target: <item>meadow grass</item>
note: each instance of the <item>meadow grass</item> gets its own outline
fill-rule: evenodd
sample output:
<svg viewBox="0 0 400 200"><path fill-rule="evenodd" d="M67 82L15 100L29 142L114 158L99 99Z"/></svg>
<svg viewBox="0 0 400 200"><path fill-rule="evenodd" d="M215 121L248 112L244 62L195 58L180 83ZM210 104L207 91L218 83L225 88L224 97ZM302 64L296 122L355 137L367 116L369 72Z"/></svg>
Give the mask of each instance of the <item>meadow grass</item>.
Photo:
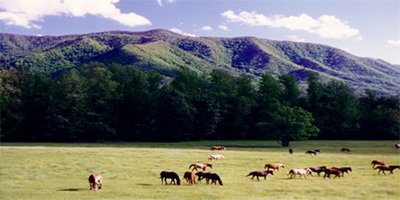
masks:
<svg viewBox="0 0 400 200"><path fill-rule="evenodd" d="M0 199L116 199L400 199L400 170L396 169L392 175L377 175L378 170L373 170L370 164L372 160L377 159L384 160L387 164L400 165L400 151L393 146L399 141L312 141L292 142L290 148L294 148L294 154L290 155L287 148L280 147L275 141L201 141L197 142L163 143L114 143L92 144L83 143L67 144L41 143L1 143L0 150ZM181 178L191 163L207 162L207 156L211 154L221 154L225 156L225 160L211 161L214 167L211 171L219 174L224 184L223 186L207 185L203 182L194 186L187 186L183 180L181 186L161 185L160 172L164 170L169 170L177 172ZM317 176L300 179L290 179L288 175L289 170L294 168L317 167L321 165L342 167L347 166L352 167L353 172L340 179L325 179ZM283 163L287 166L265 180L256 181L245 176L251 171L262 170L266 163ZM104 176L103 189L97 192L89 191L88 176L92 173L100 173ZM226 145L228 150L220 152L213 152L208 149L212 145ZM305 150L320 149L321 153L316 156L311 156L304 154ZM339 151L343 147L349 147L352 151L346 154Z"/></svg>

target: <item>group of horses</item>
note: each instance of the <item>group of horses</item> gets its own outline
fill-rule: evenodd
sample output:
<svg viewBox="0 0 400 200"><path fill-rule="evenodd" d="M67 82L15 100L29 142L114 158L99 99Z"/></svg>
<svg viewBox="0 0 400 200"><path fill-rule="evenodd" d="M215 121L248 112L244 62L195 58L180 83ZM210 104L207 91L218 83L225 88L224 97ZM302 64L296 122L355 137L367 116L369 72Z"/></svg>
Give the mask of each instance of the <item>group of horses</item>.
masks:
<svg viewBox="0 0 400 200"><path fill-rule="evenodd" d="M380 174L380 172L381 172L386 175L385 171L390 171L390 174L393 174L393 170L396 169L400 169L400 165L386 165L384 161L380 160L373 160L371 163L371 164L374 169L374 170L379 169L378 174ZM375 165L379 165L376 167L375 169Z"/></svg>

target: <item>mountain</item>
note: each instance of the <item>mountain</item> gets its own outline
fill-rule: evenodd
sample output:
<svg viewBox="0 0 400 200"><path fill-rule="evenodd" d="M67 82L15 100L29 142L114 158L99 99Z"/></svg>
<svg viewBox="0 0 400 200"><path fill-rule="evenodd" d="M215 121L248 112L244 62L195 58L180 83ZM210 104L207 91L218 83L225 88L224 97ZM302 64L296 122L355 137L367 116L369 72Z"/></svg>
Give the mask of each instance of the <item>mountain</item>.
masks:
<svg viewBox="0 0 400 200"><path fill-rule="evenodd" d="M294 74L300 82L305 79L306 70L318 72L324 80L334 79L346 81L361 93L365 89L375 90L381 93L398 96L400 92L400 66L391 64L382 60L357 57L339 49L318 44L268 40L251 37L224 38L210 37L191 37L185 36L165 30L158 29L144 32L137 32L115 31L77 35L53 36L28 36L9 34L0 34L0 68L2 69L18 66L28 67L32 71L56 72L94 61L105 63L118 63L124 65L133 65L144 71L154 69L166 76L173 76L175 70L183 65L199 72L204 72L215 68L223 70L235 75L245 73L256 79L264 73L270 73L276 76L288 73Z"/></svg>

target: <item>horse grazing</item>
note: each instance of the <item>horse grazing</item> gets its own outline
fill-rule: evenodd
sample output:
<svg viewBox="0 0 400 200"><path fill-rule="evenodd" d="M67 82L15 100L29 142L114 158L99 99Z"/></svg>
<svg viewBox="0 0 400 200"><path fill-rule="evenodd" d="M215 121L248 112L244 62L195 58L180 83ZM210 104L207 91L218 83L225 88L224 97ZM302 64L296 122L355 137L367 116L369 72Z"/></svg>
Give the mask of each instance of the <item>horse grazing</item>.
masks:
<svg viewBox="0 0 400 200"><path fill-rule="evenodd" d="M398 150L400 148L400 144L395 144L395 146Z"/></svg>
<svg viewBox="0 0 400 200"><path fill-rule="evenodd" d="M326 166L323 166L319 167L312 167L308 168L313 172L315 172L319 175L317 176L320 176L320 173L324 171L326 168ZM313 176L311 172L310 171L309 175Z"/></svg>
<svg viewBox="0 0 400 200"><path fill-rule="evenodd" d="M291 177L291 178L295 178L297 174L298 175L299 175L301 179L301 176L304 176L306 179L307 174L312 172L311 171L309 168L304 168L306 169L295 169L289 170L291 171L287 174L292 176Z"/></svg>
<svg viewBox="0 0 400 200"><path fill-rule="evenodd" d="M100 190L102 186L102 179L103 179L101 175L99 174L91 174L88 179L90 185L90 189L88 190L92 190L92 188L95 192L98 188Z"/></svg>
<svg viewBox="0 0 400 200"><path fill-rule="evenodd" d="M265 181L268 174L269 174L273 175L273 171L269 171L270 170L266 171L254 171L249 173L246 177L251 176L253 177L251 179L253 180L254 177L257 177L258 182L259 181L259 177L261 176L265 177L264 178Z"/></svg>
<svg viewBox="0 0 400 200"><path fill-rule="evenodd" d="M294 150L293 152L293 149L289 149L289 153L292 154L293 154Z"/></svg>
<svg viewBox="0 0 400 200"><path fill-rule="evenodd" d="M196 181L201 182L201 180L205 178L204 175L212 172L205 172L201 171L199 172L198 172L194 175L198 176L198 180Z"/></svg>
<svg viewBox="0 0 400 200"><path fill-rule="evenodd" d="M210 148L212 151L217 150L221 151L222 150L226 150L226 147L224 146L211 146L211 148Z"/></svg>
<svg viewBox="0 0 400 200"><path fill-rule="evenodd" d="M164 179L166 186L167 184L167 178L171 179L170 185L171 185L173 181L175 186L175 184L180 185L180 179L177 173L168 171L162 171L160 174L161 178L161 182L163 185L163 181ZM176 184L175 182L176 179Z"/></svg>
<svg viewBox="0 0 400 200"><path fill-rule="evenodd" d="M224 156L222 155L209 155L208 158L208 160L211 160L216 159L214 160L224 159Z"/></svg>
<svg viewBox="0 0 400 200"><path fill-rule="evenodd" d="M374 169L379 169L378 173L379 175L381 171L386 175L385 171L390 171L390 174L393 174L393 170L397 168L400 169L400 166L398 165L390 165L388 166L384 165L380 165L382 166L378 166Z"/></svg>
<svg viewBox="0 0 400 200"><path fill-rule="evenodd" d="M218 174L214 173L205 173L204 176L205 179L206 177L206 184L210 183L209 182L209 180L213 181L211 183L211 185L214 183L216 185L217 180L218 182L222 187L223 183Z"/></svg>
<svg viewBox="0 0 400 200"><path fill-rule="evenodd" d="M195 180L195 174L192 172L188 171L184 173L184 179L186 180L186 184L189 185L194 185L196 183Z"/></svg>
<svg viewBox="0 0 400 200"><path fill-rule="evenodd" d="M323 171L325 172L324 179L327 177L330 178L330 175L333 174L336 176L333 178L337 178L336 177L340 178L340 175L343 174L341 170L332 168L328 168Z"/></svg>
<svg viewBox="0 0 400 200"><path fill-rule="evenodd" d="M384 161L380 160L373 160L371 163L371 165L374 165L372 166L374 169L375 165L382 165L380 166L385 165Z"/></svg>
<svg viewBox="0 0 400 200"><path fill-rule="evenodd" d="M276 168L277 169L279 173L279 168L282 167L280 168L285 168L285 165L283 164L266 164L264 168L268 170L271 168L272 170L273 168L273 172Z"/></svg>
<svg viewBox="0 0 400 200"><path fill-rule="evenodd" d="M341 152L350 152L350 148L346 147L345 147L341 149Z"/></svg>
<svg viewBox="0 0 400 200"><path fill-rule="evenodd" d="M344 173L345 173L349 174L347 173L352 172L352 168L350 167L334 167L331 169L337 169L341 171L342 173L342 177L344 177Z"/></svg>
<svg viewBox="0 0 400 200"><path fill-rule="evenodd" d="M321 153L320 152L320 150L309 150L304 153L306 154L313 155L311 154L316 155L317 155L317 152Z"/></svg>
<svg viewBox="0 0 400 200"><path fill-rule="evenodd" d="M201 163L203 164L199 163L194 163L196 164L192 164L189 166L189 170L192 166L193 167L192 171L197 170L195 171L199 171L196 169L200 168L203 169L204 172L206 168L209 167L212 169L212 164L206 163Z"/></svg>

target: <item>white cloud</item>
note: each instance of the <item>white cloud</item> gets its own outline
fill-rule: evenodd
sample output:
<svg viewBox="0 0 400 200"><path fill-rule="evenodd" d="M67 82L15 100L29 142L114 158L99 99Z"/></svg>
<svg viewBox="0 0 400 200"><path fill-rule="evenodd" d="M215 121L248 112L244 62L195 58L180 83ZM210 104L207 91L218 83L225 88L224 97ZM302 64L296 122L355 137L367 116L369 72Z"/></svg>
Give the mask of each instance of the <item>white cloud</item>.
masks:
<svg viewBox="0 0 400 200"><path fill-rule="evenodd" d="M44 21L44 17L49 16L60 16L83 17L86 15L93 15L114 20L124 25L132 27L140 25L151 25L150 21L144 17L136 14L132 12L128 13L121 13L121 10L114 5L120 1L118 0L44 0L34 0L30 1L20 0L0 0L0 21L4 21L6 25L21 26L28 29L34 28L39 30L41 27L35 23Z"/></svg>
<svg viewBox="0 0 400 200"><path fill-rule="evenodd" d="M159 6L163 6L162 0L157 0L157 1L159 5ZM166 0L167 3L172 3L176 0Z"/></svg>
<svg viewBox="0 0 400 200"><path fill-rule="evenodd" d="M162 0L157 0L157 1L160 7L161 5L162 7Z"/></svg>
<svg viewBox="0 0 400 200"><path fill-rule="evenodd" d="M391 46L400 47L400 40L395 41L397 40L389 40L388 39L387 44Z"/></svg>
<svg viewBox="0 0 400 200"><path fill-rule="evenodd" d="M304 38L300 38L296 35L288 35L287 37L293 41L298 42L305 42L305 39Z"/></svg>
<svg viewBox="0 0 400 200"><path fill-rule="evenodd" d="M179 29L175 28L170 28L172 29L168 29L171 31L185 36L193 37L197 37L197 36L193 34L187 33L184 32Z"/></svg>
<svg viewBox="0 0 400 200"><path fill-rule="evenodd" d="M230 31L227 26L221 25L219 25L219 28L226 31Z"/></svg>
<svg viewBox="0 0 400 200"><path fill-rule="evenodd" d="M206 31L212 31L212 28L209 26L203 26L201 30Z"/></svg>
<svg viewBox="0 0 400 200"><path fill-rule="evenodd" d="M359 36L355 39L360 40L363 38L359 34L359 30L352 28L348 26L348 22L344 21L344 22L334 16L328 15L322 15L317 20L306 14L302 14L298 16L291 16L287 17L279 15L268 17L262 14L257 14L256 11L251 12L243 11L237 14L230 10L220 14L226 18L228 22L235 23L241 23L242 25L257 26L266 26L278 28L286 28L290 30L301 30L306 31L310 33L318 35L323 38L344 39Z"/></svg>

